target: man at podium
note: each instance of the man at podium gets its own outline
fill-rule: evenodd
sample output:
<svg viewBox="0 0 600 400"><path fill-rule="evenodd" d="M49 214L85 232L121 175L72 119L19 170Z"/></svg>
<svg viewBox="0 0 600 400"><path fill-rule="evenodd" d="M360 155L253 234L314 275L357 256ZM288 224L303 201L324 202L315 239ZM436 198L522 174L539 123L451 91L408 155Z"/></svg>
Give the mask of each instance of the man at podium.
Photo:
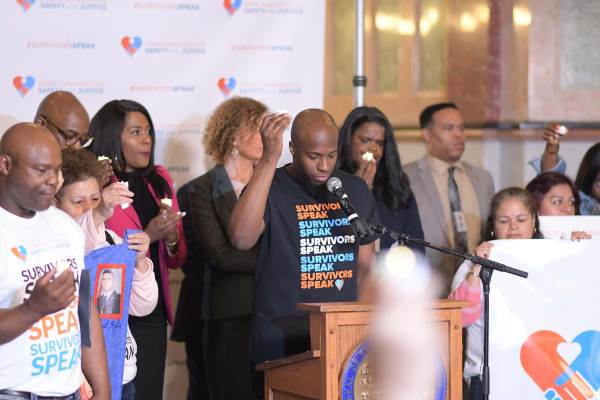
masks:
<svg viewBox="0 0 600 400"><path fill-rule="evenodd" d="M289 146L293 160L291 164L275 168L282 151L283 134L290 121L289 113L271 114L264 117L260 129L264 149L262 157L255 167L254 173L231 216L229 227L232 244L241 249L249 249L260 239L261 244L255 279L255 292L251 356L255 364L306 351L310 349L308 314L297 309L297 304L303 302L356 301L358 296L358 284L367 271L374 255L374 241L378 238L372 234L359 240L345 216L335 196L326 190L326 182L332 175L340 179L344 190L361 218L370 223L378 223L374 199L363 180L355 176L335 169L338 149L338 132L334 119L321 109L307 109L298 114L293 122Z"/></svg>

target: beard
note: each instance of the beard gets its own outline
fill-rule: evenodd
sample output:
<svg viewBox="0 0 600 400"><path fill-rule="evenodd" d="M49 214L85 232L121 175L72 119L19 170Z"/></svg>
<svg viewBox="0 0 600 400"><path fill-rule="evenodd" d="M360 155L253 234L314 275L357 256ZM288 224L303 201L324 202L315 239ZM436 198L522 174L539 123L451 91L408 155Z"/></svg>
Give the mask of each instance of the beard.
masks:
<svg viewBox="0 0 600 400"><path fill-rule="evenodd" d="M328 193L327 189L325 184L317 184L310 182L308 179L301 182L301 186L307 191L307 193L318 200L322 200L326 198Z"/></svg>
<svg viewBox="0 0 600 400"><path fill-rule="evenodd" d="M308 194L317 199L322 199L326 197L327 193L330 193L326 189L325 183L321 184L316 184L310 181L307 176L303 171L294 168L293 164L291 164L286 168L292 178L305 190Z"/></svg>

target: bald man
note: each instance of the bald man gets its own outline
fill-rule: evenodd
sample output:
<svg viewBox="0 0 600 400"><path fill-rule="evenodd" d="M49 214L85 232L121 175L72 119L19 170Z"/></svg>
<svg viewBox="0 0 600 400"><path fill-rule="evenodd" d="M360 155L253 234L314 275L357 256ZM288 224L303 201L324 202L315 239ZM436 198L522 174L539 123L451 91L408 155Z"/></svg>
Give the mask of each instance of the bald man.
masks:
<svg viewBox="0 0 600 400"><path fill-rule="evenodd" d="M229 230L233 245L241 249L249 249L261 238L259 258L255 278L255 295L251 355L253 362L257 363L307 351L310 347L308 313L297 309L297 304L304 302L323 302L354 301L358 300L358 279L367 271L374 253L374 235L358 239L344 215L337 200L326 188L325 184L332 175L338 177L361 218L373 223L377 222L374 200L363 179L334 169L338 151L338 130L332 117L322 109L308 109L297 115L292 126L290 147L293 163L276 169L276 165L281 154L283 133L291 120L288 114L267 115L263 120L260 129L264 148L262 157L255 167L254 173L231 216Z"/></svg>
<svg viewBox="0 0 600 400"><path fill-rule="evenodd" d="M88 135L90 124L90 119L86 110L82 104L72 93L65 91L56 91L47 95L40 104L33 121L46 128L54 135L62 149L68 148L79 149L87 147L92 143L93 137ZM99 161L101 172L100 183L102 188L110 182L113 171L110 158Z"/></svg>
<svg viewBox="0 0 600 400"><path fill-rule="evenodd" d="M56 137L62 149L69 147L77 149L91 144L91 138L87 134L89 129L90 121L89 115L81 103L72 93L64 91L55 91L46 96L39 105L34 121L48 129Z"/></svg>
<svg viewBox="0 0 600 400"><path fill-rule="evenodd" d="M110 399L110 390L103 337L97 312L92 307L91 320L92 348L81 348L80 339L77 296L80 274L84 266L84 238L79 226L68 216L50 205L56 193L62 160L60 147L51 133L38 124L20 123L9 128L0 141L0 241L3 245L0 254L0 356L0 398L29 399L34 395L65 399L79 399L78 391L82 381L82 368L95 393L94 398Z"/></svg>

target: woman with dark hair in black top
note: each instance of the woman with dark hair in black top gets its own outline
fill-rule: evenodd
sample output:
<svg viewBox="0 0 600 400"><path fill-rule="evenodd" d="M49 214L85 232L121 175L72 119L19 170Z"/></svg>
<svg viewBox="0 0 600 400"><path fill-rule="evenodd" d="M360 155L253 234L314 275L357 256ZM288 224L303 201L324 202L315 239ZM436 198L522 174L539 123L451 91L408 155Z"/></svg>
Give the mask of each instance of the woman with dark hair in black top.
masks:
<svg viewBox="0 0 600 400"><path fill-rule="evenodd" d="M367 184L375 197L380 221L392 230L406 234L413 238L423 239L423 233L415 198L410 188L409 179L402 169L392 126L386 116L378 108L362 106L354 109L346 118L340 130L339 139L338 169L360 176ZM381 237L380 248L388 248L394 243L390 237ZM409 244L412 248L424 251L422 246Z"/></svg>

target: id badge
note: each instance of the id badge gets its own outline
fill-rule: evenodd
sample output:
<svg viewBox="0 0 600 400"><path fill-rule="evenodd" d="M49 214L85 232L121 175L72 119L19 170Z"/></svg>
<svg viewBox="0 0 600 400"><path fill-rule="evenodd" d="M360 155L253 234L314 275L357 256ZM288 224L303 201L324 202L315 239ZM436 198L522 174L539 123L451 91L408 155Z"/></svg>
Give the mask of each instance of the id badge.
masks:
<svg viewBox="0 0 600 400"><path fill-rule="evenodd" d="M456 231L460 233L467 232L467 226L464 214L462 211L455 211L454 213L453 211L454 224Z"/></svg>

